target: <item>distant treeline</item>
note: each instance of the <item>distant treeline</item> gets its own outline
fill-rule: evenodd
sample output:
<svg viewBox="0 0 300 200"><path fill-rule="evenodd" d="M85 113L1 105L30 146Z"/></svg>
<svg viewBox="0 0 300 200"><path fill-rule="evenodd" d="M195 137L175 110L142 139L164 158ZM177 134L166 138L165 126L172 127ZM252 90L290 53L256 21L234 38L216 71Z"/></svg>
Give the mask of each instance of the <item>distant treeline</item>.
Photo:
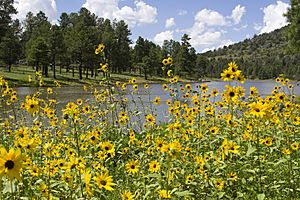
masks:
<svg viewBox="0 0 300 200"><path fill-rule="evenodd" d="M206 52L202 56L208 60L206 61L210 64L212 73L217 74L221 72L218 66L224 66L227 62L232 60L236 61L243 71L245 75L249 78L257 78L264 79L273 78L279 75L279 74L283 74L288 77L294 79L300 80L300 53L292 53L288 51L288 42L286 34L288 27L284 27L269 33L265 33L259 36L255 35L252 39L247 39L242 42L237 43L224 48L213 51Z"/></svg>
<svg viewBox="0 0 300 200"><path fill-rule="evenodd" d="M229 61L236 61L248 78L258 78L263 79L275 77L282 73L293 79L300 79L300 54L292 54L287 51L287 40L285 36L285 28L266 34L261 35L227 47L201 54L197 53L190 43L190 39L187 33L183 35L180 42L172 40L164 42L162 47L140 36L132 48L130 37L131 33L127 24L123 21L110 20L98 17L84 7L77 13L62 13L58 24L51 24L44 12L40 12L35 15L29 11L23 23L10 17L16 13L12 0L2 0L0 4L0 53L1 63L11 70L12 65L20 62L34 67L37 71L41 70L44 76L48 76L49 69L53 71L54 78L56 77L55 68L65 69L71 73L78 73L79 79L97 76L100 63L107 63L110 71L114 73L133 72L139 73L147 78L152 75L159 76L166 76L162 70L162 59L170 55L173 59L172 69L174 73L185 77L198 79L202 77L218 77ZM95 50L99 43L104 43L105 58L95 55Z"/></svg>

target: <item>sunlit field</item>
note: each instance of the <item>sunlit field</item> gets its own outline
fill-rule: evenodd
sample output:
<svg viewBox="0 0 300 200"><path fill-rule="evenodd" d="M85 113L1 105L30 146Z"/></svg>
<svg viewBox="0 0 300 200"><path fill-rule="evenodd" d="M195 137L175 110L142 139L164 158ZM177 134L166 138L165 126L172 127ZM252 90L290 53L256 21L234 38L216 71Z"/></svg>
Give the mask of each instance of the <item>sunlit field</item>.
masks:
<svg viewBox="0 0 300 200"><path fill-rule="evenodd" d="M168 57L162 61L162 71L169 79L168 83L162 84L162 89L171 97L167 102L161 102L161 96L151 99L151 105L139 110L129 109L130 105L140 103L138 95L139 87L150 88L151 84L137 85L135 78L129 81L112 83L109 77L109 66L103 63L100 68L107 76L97 85L85 85L84 89L92 93L92 98L86 100L83 98L66 104L63 109L57 109L58 100L52 88L43 87L43 80L40 73L33 74L28 81L41 84L36 93L28 95L25 99L19 99L17 92L0 76L1 96L1 122L0 126L1 138L0 163L0 199L105 199L109 200L128 199L198 199L300 199L299 149L300 137L300 104L295 102L297 98L293 93L294 85L282 75L276 79L278 83L269 96L261 97L256 88L252 87L249 94L243 87L244 76L235 63L231 61L220 77L229 84L223 92L199 83L196 88L188 84L181 85L172 70L172 58ZM168 104L168 122L159 123L156 114L162 103ZM103 50L105 46L101 44L94 53L104 57ZM134 97L130 100L124 96L129 93ZM60 87L60 82L55 82L56 87Z"/></svg>

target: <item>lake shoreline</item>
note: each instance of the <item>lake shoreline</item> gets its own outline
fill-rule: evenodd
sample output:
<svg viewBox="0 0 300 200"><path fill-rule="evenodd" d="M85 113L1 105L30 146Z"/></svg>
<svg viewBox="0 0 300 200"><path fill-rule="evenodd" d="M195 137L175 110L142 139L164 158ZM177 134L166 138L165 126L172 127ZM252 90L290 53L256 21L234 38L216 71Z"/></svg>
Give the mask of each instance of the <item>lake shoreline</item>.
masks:
<svg viewBox="0 0 300 200"><path fill-rule="evenodd" d="M34 76L35 72L32 68L26 67L13 67L11 73L0 67L0 76L7 80L11 87L38 87L39 83ZM76 74L74 78L71 73L66 72L62 71L62 73L56 72L56 79L54 79L52 73L49 74L49 77L44 77L42 78L45 84L44 87L51 87L55 86L54 81L58 81L62 86L73 86L92 85L96 85L105 78L100 74L96 77L92 77L86 78L79 80ZM145 77L135 73L124 73L118 74L112 73L110 78L112 85L119 81L123 83L128 83L133 78L135 78L137 84L158 84L169 83L169 77L150 76L146 81ZM198 83L219 82L223 82L222 78L201 77L197 79L195 78L180 78L179 81L181 83ZM264 82L268 82L275 79L266 79L262 80L258 79L246 79L247 81ZM30 83L28 80L30 76L32 80ZM292 82L296 82L293 79Z"/></svg>

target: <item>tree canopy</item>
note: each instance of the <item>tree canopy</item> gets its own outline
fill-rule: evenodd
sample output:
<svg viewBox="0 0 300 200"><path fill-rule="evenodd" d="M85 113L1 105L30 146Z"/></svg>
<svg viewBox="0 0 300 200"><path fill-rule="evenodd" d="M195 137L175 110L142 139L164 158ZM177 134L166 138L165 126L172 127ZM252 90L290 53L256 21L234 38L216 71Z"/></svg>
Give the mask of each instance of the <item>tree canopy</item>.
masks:
<svg viewBox="0 0 300 200"><path fill-rule="evenodd" d="M286 13L287 19L290 24L287 30L287 33L289 41L289 49L293 52L295 53L300 52L300 1L298 0L291 0L291 6L288 10L287 15Z"/></svg>
<svg viewBox="0 0 300 200"><path fill-rule="evenodd" d="M13 0L1 0L0 5L0 64L4 64L11 72L11 66L21 60L26 60L28 65L32 66L36 71L41 70L43 75L57 78L56 69L59 68L60 74L63 69L80 79L101 76L99 63L107 64L110 73L134 73L147 79L152 76L166 76L165 71L161 70L163 59L169 56L173 58L173 63L170 69L177 74L186 78L197 79L204 77L214 77L219 78L220 73L229 62L236 61L247 77L264 79L273 78L281 74L293 79L300 79L300 58L299 54L300 42L300 8L298 0L291 0L291 6L286 15L290 24L286 27L248 39L238 43L204 53L197 53L195 49L191 44L189 35L183 34L180 41L167 40L160 46L149 40L139 36L134 44L130 38L131 32L127 24L123 21L105 19L97 16L85 8L81 8L79 12L62 13L57 24L51 24L45 13L41 11L36 14L29 12L23 22L12 19L12 15L16 14L16 10L13 6ZM105 57L101 58L95 54L95 50L99 43L103 43L105 47L104 52ZM287 47L293 51L286 51ZM53 73L49 75L49 70Z"/></svg>

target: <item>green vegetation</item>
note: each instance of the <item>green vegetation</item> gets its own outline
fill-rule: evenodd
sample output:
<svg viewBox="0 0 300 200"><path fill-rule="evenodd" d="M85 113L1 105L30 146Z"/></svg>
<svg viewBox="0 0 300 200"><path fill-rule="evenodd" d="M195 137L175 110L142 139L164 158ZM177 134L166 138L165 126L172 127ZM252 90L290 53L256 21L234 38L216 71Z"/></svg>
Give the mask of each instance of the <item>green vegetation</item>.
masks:
<svg viewBox="0 0 300 200"><path fill-rule="evenodd" d="M295 80L300 80L300 54L291 54L287 51L288 49L288 42L285 34L288 27L285 27L274 31L270 33L266 33L258 36L255 35L252 39L247 39L242 42L237 43L224 48L213 51L208 52L203 54L203 57L207 59L210 64L211 73L216 74L220 73L222 69L217 66L224 66L227 62L232 60L236 61L243 71L248 78L256 78L265 79L277 77L280 74L284 74L288 77Z"/></svg>
<svg viewBox="0 0 300 200"><path fill-rule="evenodd" d="M0 72L1 76L5 77L6 80L8 80L11 86L38 86L38 81L35 81L35 69L28 66L18 65L12 67L10 72L4 68L0 68ZM56 70L56 80L63 85L68 86L80 86L83 84L91 84L95 85L104 79L101 73L99 76L91 78L79 80L78 74L78 70L74 68L74 78L73 75L73 68L68 72L64 69L60 71L59 67ZM150 83L164 83L168 81L168 79L163 77L156 76L152 76L146 80L142 75L134 73L124 73L120 74L116 73L112 73L110 76L111 81L114 83L118 81L124 82L128 82L133 78L135 78L137 84ZM53 75L54 75L53 70L51 70L48 77L44 77L43 80L45 82L45 86L54 86ZM180 78L180 82L190 82L193 80ZM29 77L33 78L32 82L29 82Z"/></svg>
<svg viewBox="0 0 300 200"><path fill-rule="evenodd" d="M286 14L288 21L290 24L290 26L288 28L287 33L289 41L289 50L291 50L291 52L298 53L300 53L300 1L298 0L291 0L291 6L289 9L287 14Z"/></svg>
<svg viewBox="0 0 300 200"><path fill-rule="evenodd" d="M45 14L41 11L35 15L29 12L22 23L18 20L14 20L10 17L17 12L13 5L13 0L2 0L0 4L1 13L0 30L0 65L5 66L9 73L13 64L17 63L30 66L37 71L41 71L46 80L58 79L67 82L85 82L96 78L101 72L99 64L107 64L110 74L130 74L142 76L147 80L151 80L155 77L167 77L166 73L161 70L162 65L161 60L170 56L174 59L171 68L172 72L184 78L198 80L204 77L217 78L228 62L235 61L245 73L246 77L264 79L274 78L282 74L291 79L300 80L300 54L297 50L299 42L299 2L291 1L292 5L286 15L291 25L272 32L260 35L236 44L230 45L220 49L200 54L190 45L190 38L187 34L183 35L180 42L172 40L164 42L162 48L151 41L141 37L137 39L135 46L131 47L132 42L129 38L131 34L127 24L123 21L113 21L98 17L84 7L77 13L62 13L58 25L52 25ZM105 58L100 58L95 55L95 50L98 44L104 44ZM15 79L15 85L24 82L24 78L3 72L4 78ZM61 70L71 73L62 76ZM59 75L56 71L59 66Z"/></svg>

